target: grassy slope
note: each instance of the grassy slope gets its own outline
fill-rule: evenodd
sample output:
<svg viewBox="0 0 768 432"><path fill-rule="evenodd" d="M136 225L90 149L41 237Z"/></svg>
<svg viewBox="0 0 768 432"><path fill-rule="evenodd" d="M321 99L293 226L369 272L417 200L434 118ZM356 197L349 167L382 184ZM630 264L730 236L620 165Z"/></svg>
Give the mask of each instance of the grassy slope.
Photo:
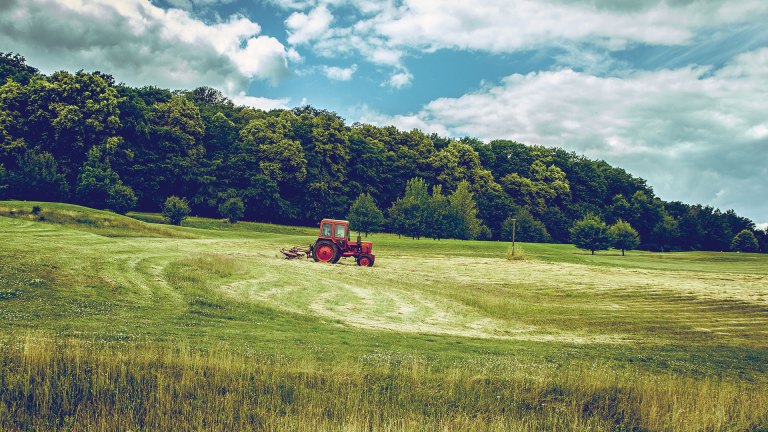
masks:
<svg viewBox="0 0 768 432"><path fill-rule="evenodd" d="M523 245L531 260L510 262L504 259L509 244L492 242L410 240L388 235L372 235L377 261L374 268L357 268L350 259L336 266L280 259L278 248L312 242L315 229L244 223L233 226L219 221L191 218L181 227L159 226L107 213L61 204L40 203L44 222L29 213L34 203L0 202L0 214L14 213L14 218L0 217L0 334L6 341L27 333L105 342L138 342L173 348L179 345L307 362L321 368L341 364L419 362L437 370L460 367L482 376L516 368L582 368L594 365L687 377L705 376L765 383L768 367L768 255L716 253L654 254L634 251L624 258L615 253L585 254L568 245ZM143 221L157 216L138 214Z"/></svg>

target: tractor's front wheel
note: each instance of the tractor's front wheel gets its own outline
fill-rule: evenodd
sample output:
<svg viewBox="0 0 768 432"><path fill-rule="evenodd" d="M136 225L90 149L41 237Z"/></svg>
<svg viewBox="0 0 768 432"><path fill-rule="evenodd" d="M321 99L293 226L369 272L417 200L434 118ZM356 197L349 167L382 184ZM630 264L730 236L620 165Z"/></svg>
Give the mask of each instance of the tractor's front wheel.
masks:
<svg viewBox="0 0 768 432"><path fill-rule="evenodd" d="M374 264L374 259L372 256L365 254L361 255L357 258L357 263L359 266L363 266L372 267Z"/></svg>
<svg viewBox="0 0 768 432"><path fill-rule="evenodd" d="M329 241L321 240L314 246L313 251L313 257L314 261L319 262L326 262L335 263L338 259L338 250L334 244Z"/></svg>

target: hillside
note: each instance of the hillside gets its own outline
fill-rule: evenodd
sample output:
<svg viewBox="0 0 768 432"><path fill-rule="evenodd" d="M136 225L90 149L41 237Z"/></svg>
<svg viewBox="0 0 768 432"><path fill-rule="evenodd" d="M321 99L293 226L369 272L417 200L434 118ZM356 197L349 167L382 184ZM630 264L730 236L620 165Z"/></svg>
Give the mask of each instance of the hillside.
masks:
<svg viewBox="0 0 768 432"><path fill-rule="evenodd" d="M425 239L418 241L382 234L371 236L378 259L374 268L361 268L346 260L334 265L281 258L278 248L314 241L315 229L192 218L181 227L152 224L68 204L0 202L0 330L3 385L0 389L0 428L9 431L33 423L44 429L75 424L123 429L180 427L211 430L291 428L309 430L417 429L486 430L560 429L623 430L761 430L768 426L768 400L763 390L768 382L768 291L768 258L765 254L632 252L625 257L613 252L594 257L569 245L523 244L528 260L507 261L508 243ZM37 220L29 214L39 205ZM147 221L156 215L140 214Z"/></svg>
<svg viewBox="0 0 768 432"><path fill-rule="evenodd" d="M216 90L203 86L193 91L174 91L152 87L134 88L116 83L109 74L61 71L45 77L18 55L0 54L0 199L64 201L96 208L110 208L122 213L132 209L157 213L168 196L186 197L197 216L219 216L219 206L233 197L242 200L247 220L302 225L315 223L322 217L345 218L354 199L364 192L388 215L387 230L417 237L431 236L508 240L510 218L519 219L520 240L567 243L574 222L593 212L610 224L622 218L639 232L642 248L649 250L730 250L733 237L745 228L756 234L761 251L765 251L768 234L734 211L660 200L646 181L619 168L563 150L502 140L484 142L468 137L459 139L357 123L349 125L335 113L308 106L270 112L235 105ZM398 204L410 201L405 185L416 178L424 181L424 194L451 196L461 189L476 210L445 219L427 218L435 226L410 226L406 221L425 217L423 208L415 216Z"/></svg>

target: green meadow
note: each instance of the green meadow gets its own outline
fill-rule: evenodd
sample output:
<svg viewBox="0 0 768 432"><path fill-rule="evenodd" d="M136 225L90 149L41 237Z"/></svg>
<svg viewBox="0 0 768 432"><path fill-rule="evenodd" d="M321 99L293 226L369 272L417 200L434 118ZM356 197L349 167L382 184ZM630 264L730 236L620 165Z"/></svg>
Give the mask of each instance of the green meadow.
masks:
<svg viewBox="0 0 768 432"><path fill-rule="evenodd" d="M197 218L186 219L181 227L162 225L159 215L138 213L126 217L73 205L2 201L0 205L0 430L630 430L768 430L768 255L703 252L663 253L607 251L593 256L570 245L519 244L525 259L509 260L510 243L449 240L416 240L383 234L370 235L377 263L364 269L348 258L334 265L282 258L279 248L313 243L317 229Z"/></svg>

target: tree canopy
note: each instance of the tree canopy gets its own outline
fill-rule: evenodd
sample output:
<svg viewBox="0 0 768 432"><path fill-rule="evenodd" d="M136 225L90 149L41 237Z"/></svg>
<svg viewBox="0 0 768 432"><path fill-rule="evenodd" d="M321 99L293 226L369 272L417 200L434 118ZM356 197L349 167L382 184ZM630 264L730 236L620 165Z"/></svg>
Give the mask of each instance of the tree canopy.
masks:
<svg viewBox="0 0 768 432"><path fill-rule="evenodd" d="M0 52L0 199L66 201L118 211L160 211L168 196L187 196L191 213L203 216L218 217L220 205L236 197L243 202L243 219L292 224L314 224L323 217L344 218L361 193L366 193L378 209L388 209L384 229L417 238L505 238L508 228L504 221L522 211L520 230L529 227L532 241L569 242L573 225L590 213L607 222L626 221L639 233L640 248L652 250L729 250L734 236L745 229L758 237L758 247L765 249L765 236L749 219L708 206L660 200L645 181L603 161L589 159L565 150L501 140L486 142L470 137L455 139L418 131L356 123L349 125L338 114L309 106L267 111L236 105L217 90L204 86L190 91L175 91L149 86L137 88L116 83L107 73L82 71L42 74L18 54Z"/></svg>

